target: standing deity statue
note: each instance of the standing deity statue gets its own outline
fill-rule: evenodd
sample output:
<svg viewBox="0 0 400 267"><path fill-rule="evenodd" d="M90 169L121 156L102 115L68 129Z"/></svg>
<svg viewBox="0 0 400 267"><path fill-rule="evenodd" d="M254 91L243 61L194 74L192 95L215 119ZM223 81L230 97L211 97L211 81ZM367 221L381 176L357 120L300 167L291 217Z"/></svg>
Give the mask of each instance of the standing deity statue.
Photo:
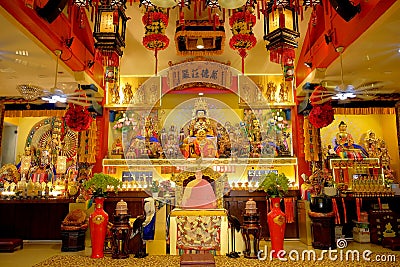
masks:
<svg viewBox="0 0 400 267"><path fill-rule="evenodd" d="M128 83L126 83L125 87L123 89L124 98L123 103L125 104L129 104L131 101L133 97L132 88L132 86Z"/></svg>

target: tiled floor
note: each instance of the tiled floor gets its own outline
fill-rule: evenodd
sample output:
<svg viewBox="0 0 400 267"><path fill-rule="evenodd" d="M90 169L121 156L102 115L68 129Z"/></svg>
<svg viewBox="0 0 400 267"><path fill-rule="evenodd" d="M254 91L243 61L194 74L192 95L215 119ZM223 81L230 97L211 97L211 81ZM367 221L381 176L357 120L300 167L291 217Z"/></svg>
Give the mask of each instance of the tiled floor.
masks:
<svg viewBox="0 0 400 267"><path fill-rule="evenodd" d="M25 241L23 250L17 249L15 252L11 253L4 252L0 253L0 267L28 267L40 262L54 255L81 255L89 257L91 253L91 248L87 247L84 251L76 252L61 252L61 242L55 241ZM391 251L380 246L368 243L361 244L356 242L348 241L348 249L363 251L368 249L377 254L384 252L387 254L388 252L396 257L396 262L400 262L400 251ZM312 249L312 247L308 247L304 244L298 241L289 240L285 240L284 248L287 252L293 250L302 251L308 249ZM270 248L270 243L262 241L260 244L260 249L264 249L266 244L269 250Z"/></svg>

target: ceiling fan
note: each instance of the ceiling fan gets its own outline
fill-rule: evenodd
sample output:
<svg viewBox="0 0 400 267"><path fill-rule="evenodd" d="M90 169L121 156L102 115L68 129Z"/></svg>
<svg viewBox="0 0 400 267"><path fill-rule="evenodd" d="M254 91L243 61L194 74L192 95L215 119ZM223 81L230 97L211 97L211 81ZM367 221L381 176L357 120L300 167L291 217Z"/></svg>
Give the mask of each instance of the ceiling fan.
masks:
<svg viewBox="0 0 400 267"><path fill-rule="evenodd" d="M69 93L65 93L62 89L58 87L57 79L58 77L58 72L59 60L61 56L62 52L61 50L56 50L55 53L57 57L56 63L55 76L55 80L53 88L49 90L44 89L40 86L28 84L23 84L17 85L17 90L19 91L23 98L29 101L35 101L39 100L40 104L43 101L48 103L61 105L69 103L73 104L87 107L91 106L95 102L102 100L94 96L96 91L91 89L87 90L82 90L81 86L77 85L78 89L74 92Z"/></svg>
<svg viewBox="0 0 400 267"><path fill-rule="evenodd" d="M342 101L348 101L355 98L362 100L371 100L375 98L377 93L385 93L380 90L384 87L384 83L382 81L378 81L362 82L357 85L349 84L344 84L343 71L343 66L342 55L344 48L342 47L337 47L336 50L339 54L340 58L340 63L341 79L339 84L338 81L324 80L320 83L321 87L316 88L310 97L311 104L322 104L332 100Z"/></svg>

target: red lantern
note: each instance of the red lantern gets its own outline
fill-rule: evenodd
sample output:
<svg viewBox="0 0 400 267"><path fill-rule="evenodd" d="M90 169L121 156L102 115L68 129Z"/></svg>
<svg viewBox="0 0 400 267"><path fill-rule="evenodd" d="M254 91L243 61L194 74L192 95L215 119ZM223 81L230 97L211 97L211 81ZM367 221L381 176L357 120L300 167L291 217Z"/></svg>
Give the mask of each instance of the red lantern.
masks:
<svg viewBox="0 0 400 267"><path fill-rule="evenodd" d="M89 129L90 125L92 121L92 117L87 109L81 106L70 105L70 106L65 115L65 122L66 124L71 130L79 132Z"/></svg>
<svg viewBox="0 0 400 267"><path fill-rule="evenodd" d="M244 73L244 59L247 55L247 50L251 49L255 46L257 42L256 38L253 33L252 29L256 22L256 16L252 14L252 7L244 7L244 9L236 12L230 17L229 21L231 29L233 35L229 43L230 47L235 50L238 50L240 55L242 59L242 73Z"/></svg>
<svg viewBox="0 0 400 267"><path fill-rule="evenodd" d="M150 50L153 50L155 55L156 61L155 74L157 74L158 57L157 56L158 51L166 49L169 45L169 38L165 34L166 27L168 26L168 17L161 9L155 8L146 12L142 18L142 21L145 26L145 35L143 38L142 42L145 47Z"/></svg>

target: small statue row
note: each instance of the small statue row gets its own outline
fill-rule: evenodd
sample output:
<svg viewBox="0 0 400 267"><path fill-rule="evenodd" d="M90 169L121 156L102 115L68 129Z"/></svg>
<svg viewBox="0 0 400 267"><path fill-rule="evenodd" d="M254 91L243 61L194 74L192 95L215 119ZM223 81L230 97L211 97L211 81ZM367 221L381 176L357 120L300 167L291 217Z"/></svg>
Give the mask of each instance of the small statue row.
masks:
<svg viewBox="0 0 400 267"><path fill-rule="evenodd" d="M151 85L150 87L146 87L146 85L140 85L134 90L132 89L132 85L128 83L125 84L121 91L119 87L118 83L114 83L110 85L111 87L110 91L111 97L111 104L117 105L120 104L140 104L138 105L154 104L158 101L158 97L160 94L159 90L156 85Z"/></svg>

